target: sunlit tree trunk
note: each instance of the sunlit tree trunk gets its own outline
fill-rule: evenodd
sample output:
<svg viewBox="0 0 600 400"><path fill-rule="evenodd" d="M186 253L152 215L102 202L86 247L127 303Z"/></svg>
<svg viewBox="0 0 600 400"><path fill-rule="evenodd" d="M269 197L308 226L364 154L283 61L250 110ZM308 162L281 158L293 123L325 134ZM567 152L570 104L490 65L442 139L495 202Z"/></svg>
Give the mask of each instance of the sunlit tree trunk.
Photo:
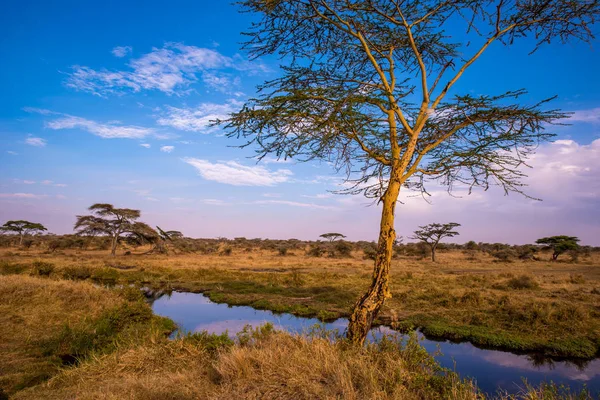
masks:
<svg viewBox="0 0 600 400"><path fill-rule="evenodd" d="M383 205L378 245L373 274L371 285L368 290L359 300L355 305L349 321L347 337L351 342L362 345L367 337L373 321L377 316L385 301L385 299L391 297L391 293L389 289L389 276L393 251L393 245L396 237L396 233L394 228L395 212L395 207L401 186L399 182L391 182L382 199Z"/></svg>
<svg viewBox="0 0 600 400"><path fill-rule="evenodd" d="M111 256L116 256L116 250L118 239L118 235L114 235L112 236L111 251Z"/></svg>

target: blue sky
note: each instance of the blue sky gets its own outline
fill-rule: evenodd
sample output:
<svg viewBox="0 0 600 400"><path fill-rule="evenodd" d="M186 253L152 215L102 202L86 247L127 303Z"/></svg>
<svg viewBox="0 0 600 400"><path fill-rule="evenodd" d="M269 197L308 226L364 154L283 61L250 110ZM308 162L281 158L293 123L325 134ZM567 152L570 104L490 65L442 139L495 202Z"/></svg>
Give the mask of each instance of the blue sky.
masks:
<svg viewBox="0 0 600 400"><path fill-rule="evenodd" d="M70 233L75 217L95 201L142 210L142 220L197 237L235 236L314 239L325 231L341 231L351 239L376 239L379 209L364 198L334 195L327 191L337 189L341 178L325 163L296 164L268 159L256 165L251 149L233 148L237 141L223 137L221 130L207 126L207 120L232 112L254 93L256 85L278 75L279 61L272 57L250 62L239 46L254 15L240 13L228 2L120 2L78 2L4 1L0 22L0 219L30 219L44 223L54 233ZM539 203L514 195L506 197L494 190L456 198L434 189L430 204L418 198L404 198L398 209L397 233L407 236L420 224L454 221L464 224L458 242L470 240L514 243L531 242L542 235L567 234L580 236L585 243L600 245L600 79L596 76L600 58L597 41L592 45L574 44L545 46L529 57L530 41L513 47L494 46L472 67L456 87L457 93L494 94L511 89L527 88L530 102L558 94L551 106L575 113L569 126L556 128L558 142L541 146L532 162L529 193L545 200Z"/></svg>

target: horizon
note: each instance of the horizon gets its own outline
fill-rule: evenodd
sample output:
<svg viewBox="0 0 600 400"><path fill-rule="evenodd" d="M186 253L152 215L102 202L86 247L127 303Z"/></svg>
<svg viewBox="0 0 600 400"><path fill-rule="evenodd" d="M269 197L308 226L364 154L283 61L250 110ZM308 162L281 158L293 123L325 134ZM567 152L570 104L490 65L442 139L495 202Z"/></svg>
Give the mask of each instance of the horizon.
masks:
<svg viewBox="0 0 600 400"><path fill-rule="evenodd" d="M254 15L238 13L235 5L219 3L207 5L177 2L166 8L150 1L143 10L133 5L47 4L40 2L12 2L0 18L0 56L0 84L5 95L0 98L0 221L26 219L41 223L56 234L72 233L76 215L84 215L92 203L105 202L142 211L141 221L182 232L189 237L234 237L313 240L326 231L342 232L352 241L377 239L380 208L361 195L337 195L330 192L343 187L343 177L328 162L301 162L268 158L256 163L252 149L231 148L242 142L224 137L221 128L210 126L209 121L237 110L245 100L254 96L258 84L278 76L279 60L270 56L252 62L239 47ZM406 239L417 227L436 222L460 222L460 242L528 244L539 238L556 235L578 236L587 245L600 246L600 80L592 66L600 64L599 52L580 43L546 45L529 57L527 44L511 47L493 46L456 87L458 93L493 94L525 87L530 92L523 99L530 104L555 95L559 97L548 106L572 113L567 125L551 129L557 134L554 142L541 144L526 171L529 198L512 193L507 197L497 188L469 191L459 187L452 197L441 187L431 186L427 200L408 191L401 192L395 230Z"/></svg>

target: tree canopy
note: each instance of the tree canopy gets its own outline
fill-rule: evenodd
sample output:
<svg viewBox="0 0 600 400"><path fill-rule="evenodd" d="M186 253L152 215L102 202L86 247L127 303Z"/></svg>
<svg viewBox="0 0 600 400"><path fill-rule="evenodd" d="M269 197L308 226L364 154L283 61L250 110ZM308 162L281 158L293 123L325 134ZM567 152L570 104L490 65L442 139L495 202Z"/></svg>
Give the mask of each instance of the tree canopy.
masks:
<svg viewBox="0 0 600 400"><path fill-rule="evenodd" d="M576 250L580 247L578 243L580 239L576 237L563 235L554 236L537 239L535 243L545 245L546 248L553 251L552 260L555 261L558 259L559 255L572 250Z"/></svg>
<svg viewBox="0 0 600 400"><path fill-rule="evenodd" d="M324 238L330 241L330 242L334 241L338 239L346 238L346 236L340 233L330 232L332 233L325 233L320 235L320 237Z"/></svg>
<svg viewBox="0 0 600 400"><path fill-rule="evenodd" d="M429 245L431 252L432 261L436 262L435 253L438 245L442 238L453 237L459 235L459 232L453 230L461 225L457 223L452 222L443 224L439 223L434 223L419 227L420 229L415 231L414 234L413 239L417 239Z"/></svg>
<svg viewBox="0 0 600 400"><path fill-rule="evenodd" d="M144 223L135 221L142 215L139 210L123 208L115 208L113 205L105 203L95 203L87 209L93 214L82 216L78 216L74 228L77 234L82 235L94 236L99 235L106 235L111 237L111 255L115 255L118 241L121 236L127 234L135 235L145 240L151 241L153 237L159 236L151 227Z"/></svg>
<svg viewBox="0 0 600 400"><path fill-rule="evenodd" d="M40 232L47 231L47 229L44 225L24 220L9 220L0 227L0 231L7 232L13 232L19 235L19 246L23 243L24 236Z"/></svg>

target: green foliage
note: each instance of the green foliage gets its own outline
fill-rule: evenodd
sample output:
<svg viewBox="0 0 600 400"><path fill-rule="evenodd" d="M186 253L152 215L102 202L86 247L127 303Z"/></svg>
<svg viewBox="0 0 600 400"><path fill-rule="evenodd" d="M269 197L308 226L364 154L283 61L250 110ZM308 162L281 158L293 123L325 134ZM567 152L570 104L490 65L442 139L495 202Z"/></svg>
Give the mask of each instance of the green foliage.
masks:
<svg viewBox="0 0 600 400"><path fill-rule="evenodd" d="M335 254L336 256L341 257L351 257L351 253L353 248L353 246L349 243L345 241L341 240L336 242L334 246Z"/></svg>
<svg viewBox="0 0 600 400"><path fill-rule="evenodd" d="M4 260L0 260L0 275L4 275L19 274L23 273L27 268L25 265L21 264L10 263L9 261Z"/></svg>
<svg viewBox="0 0 600 400"><path fill-rule="evenodd" d="M536 240L536 243L539 244L545 245L547 249L551 249L553 251L552 258L553 261L557 260L559 255L571 250L576 250L580 247L578 243L581 239L571 236L561 235L557 236L547 237Z"/></svg>
<svg viewBox="0 0 600 400"><path fill-rule="evenodd" d="M233 347L234 341L230 338L227 332L220 334L211 334L205 331L187 334L183 340L191 342L213 353L221 349Z"/></svg>

